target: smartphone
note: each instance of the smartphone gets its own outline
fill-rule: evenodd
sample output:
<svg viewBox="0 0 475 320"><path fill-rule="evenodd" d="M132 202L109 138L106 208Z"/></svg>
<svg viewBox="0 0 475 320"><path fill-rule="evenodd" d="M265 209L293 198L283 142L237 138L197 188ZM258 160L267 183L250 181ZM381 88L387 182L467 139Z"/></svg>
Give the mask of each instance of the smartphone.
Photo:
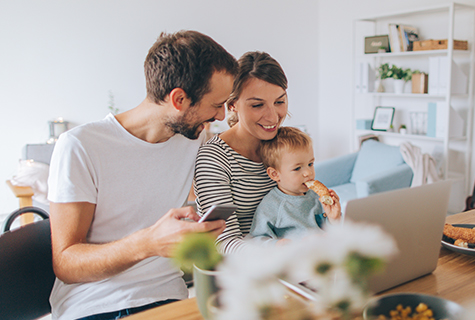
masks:
<svg viewBox="0 0 475 320"><path fill-rule="evenodd" d="M237 207L238 206L232 205L212 205L206 213L202 216L198 222L217 220L221 219L226 220L230 215L236 211Z"/></svg>

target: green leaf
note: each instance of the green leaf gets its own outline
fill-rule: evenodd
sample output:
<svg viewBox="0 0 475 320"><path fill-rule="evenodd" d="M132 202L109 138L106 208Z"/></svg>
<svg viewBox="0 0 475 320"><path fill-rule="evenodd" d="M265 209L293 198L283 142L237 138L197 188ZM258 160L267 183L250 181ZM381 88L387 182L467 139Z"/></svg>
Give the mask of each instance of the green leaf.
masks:
<svg viewBox="0 0 475 320"><path fill-rule="evenodd" d="M393 78L394 79L402 79L406 81L406 82L412 79L412 75L414 72L409 69L410 68L404 69L400 68L393 64L390 68L388 63L386 63L379 66L378 71L381 79Z"/></svg>
<svg viewBox="0 0 475 320"><path fill-rule="evenodd" d="M324 275L330 271L332 269L333 265L331 263L325 262L321 262L323 263L320 263L316 266L315 270L317 273L318 274Z"/></svg>
<svg viewBox="0 0 475 320"><path fill-rule="evenodd" d="M384 269L385 263L383 259L377 258L364 256L356 252L352 252L348 257L346 263L346 268L349 275L353 281L358 282L363 279L367 278L371 275Z"/></svg>
<svg viewBox="0 0 475 320"><path fill-rule="evenodd" d="M214 270L218 264L222 261L223 257L217 250L215 244L215 238L207 233L191 233L184 236L183 240L178 244L175 250L173 260L186 272L191 272L194 264L198 267L205 270Z"/></svg>

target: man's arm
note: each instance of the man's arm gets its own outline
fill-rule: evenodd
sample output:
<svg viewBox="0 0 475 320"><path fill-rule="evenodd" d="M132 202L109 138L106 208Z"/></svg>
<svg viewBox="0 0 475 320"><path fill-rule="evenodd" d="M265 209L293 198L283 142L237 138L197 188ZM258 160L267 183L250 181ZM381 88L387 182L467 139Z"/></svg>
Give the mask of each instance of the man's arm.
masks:
<svg viewBox="0 0 475 320"><path fill-rule="evenodd" d="M93 244L85 242L94 214L95 204L84 202L75 202L71 203L50 203L50 215L52 238L53 264L56 276L65 283L89 282L103 280L119 273L147 258L154 256L170 257L176 244L180 242L185 234L191 232L210 232L216 236L224 230L225 224L223 220L211 221L199 224L192 221L183 221L182 218L188 218L196 221L200 218L191 207L186 207L170 210L152 226L138 231L122 239L104 244Z"/></svg>

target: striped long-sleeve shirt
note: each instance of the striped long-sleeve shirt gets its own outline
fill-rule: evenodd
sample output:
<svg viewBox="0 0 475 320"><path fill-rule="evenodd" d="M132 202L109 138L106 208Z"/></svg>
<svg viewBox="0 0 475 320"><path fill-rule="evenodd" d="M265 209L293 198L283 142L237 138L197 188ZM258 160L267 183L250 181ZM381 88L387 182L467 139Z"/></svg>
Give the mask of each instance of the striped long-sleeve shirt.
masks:
<svg viewBox="0 0 475 320"><path fill-rule="evenodd" d="M226 228L217 240L218 250L223 253L235 252L244 245L243 239L249 232L255 211L262 198L277 184L268 177L264 164L252 161L236 152L223 140L216 135L200 148L196 161L194 190L197 197L196 201L198 210L198 214L202 215L212 204L235 204L238 208L235 213L226 222Z"/></svg>

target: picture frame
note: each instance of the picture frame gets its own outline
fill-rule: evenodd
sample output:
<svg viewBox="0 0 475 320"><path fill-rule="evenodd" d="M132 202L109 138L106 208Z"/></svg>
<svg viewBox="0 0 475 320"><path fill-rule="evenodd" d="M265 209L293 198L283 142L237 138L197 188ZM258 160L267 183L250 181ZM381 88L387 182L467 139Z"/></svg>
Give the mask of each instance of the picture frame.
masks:
<svg viewBox="0 0 475 320"><path fill-rule="evenodd" d="M395 111L395 107L385 107L379 106L375 108L374 115L371 127L372 130L377 131L386 131L390 129L393 121Z"/></svg>
<svg viewBox="0 0 475 320"><path fill-rule="evenodd" d="M378 36L373 36L365 37L365 54L378 53L379 53L381 48L385 52L390 52L389 36L387 35L376 35Z"/></svg>

